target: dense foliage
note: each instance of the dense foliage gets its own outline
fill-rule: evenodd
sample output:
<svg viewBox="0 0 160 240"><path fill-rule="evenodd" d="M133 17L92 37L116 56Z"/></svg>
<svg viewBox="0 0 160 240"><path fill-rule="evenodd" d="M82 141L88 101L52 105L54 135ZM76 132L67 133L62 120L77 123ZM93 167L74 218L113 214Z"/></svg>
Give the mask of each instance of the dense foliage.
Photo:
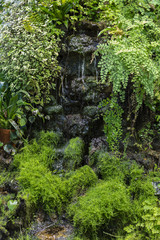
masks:
<svg viewBox="0 0 160 240"><path fill-rule="evenodd" d="M160 30L158 13L160 9L160 5L158 1L131 1L129 2L121 0L123 1L109 1L104 12L108 12L110 8L114 14L112 16L104 15L104 19L107 20L107 17L112 20L111 25L102 31L101 34L104 34L104 43L99 45L98 52L101 56L101 59L98 66L101 68L101 82L113 85L112 86L113 96L110 104L116 107L117 102L121 105L124 101L127 106L126 110L128 123L132 134L134 133L135 125L141 107L144 103L153 113L159 114L155 111L157 105L159 105L159 78L160 74L159 65L159 61L160 57L159 52L159 40ZM108 127L110 127L109 123L109 118L104 117ZM114 132L114 124L113 127L111 125L111 132ZM116 97L118 101L114 101ZM107 43L105 42L108 37Z"/></svg>
<svg viewBox="0 0 160 240"><path fill-rule="evenodd" d="M53 212L57 217L66 216L73 224L75 231L72 239L79 240L117 239L122 240L142 239L154 240L159 239L160 231L160 215L159 204L153 186L153 182L159 182L160 172L158 168L149 174L135 162L126 158L122 154L116 155L112 152L117 152L125 136L122 130L123 118L124 114L127 121L127 130L135 136L135 127L141 108L145 106L150 111L154 121L160 119L159 109L160 103L160 71L159 67L160 61L160 2L156 0L99 0L76 0L72 1L68 0L33 0L29 1L11 2L0 1L0 11L1 15L0 22L0 56L1 60L0 69L0 79L7 82L12 92L16 94L20 90L26 90L31 104L43 107L51 101L51 93L55 89L56 80L60 75L60 67L57 62L60 50L60 38L69 31L73 33L83 21L92 21L97 23L102 30L99 34L101 42L95 54L100 58L99 64L100 74L99 82L111 87L112 93L110 97L99 104L104 120L104 130L111 154L104 149L89 149L89 156L84 158L87 151L84 141L79 137L72 138L65 146L61 145L61 135L54 132L41 131L38 136L29 142L25 140L24 147L15 156L10 168L15 176L11 176L6 172L0 170L0 192L10 182L17 181L20 188L18 194L0 195L0 232L6 237L8 224L14 221L21 201L25 202L26 223L30 223L36 211L39 210L50 216ZM146 149L151 148L153 132L150 122L136 133ZM6 111L2 109L2 115L6 116ZM23 239L30 239L26 234ZM90 166L85 164L89 161Z"/></svg>
<svg viewBox="0 0 160 240"><path fill-rule="evenodd" d="M8 9L7 7L8 15L4 10L3 19L3 24L1 24L0 47L1 63L0 67L1 71L5 74L5 78L8 82L12 90L15 91L22 89L27 91L30 95L30 100L33 104L42 106L46 103L50 101L50 96L51 90L53 90L55 86L55 80L60 70L57 59L59 50L58 44L59 40L54 34L54 30L50 24L50 22L46 19L43 25L29 21L28 16L32 10L29 6L25 6L23 2L19 3L13 3Z"/></svg>

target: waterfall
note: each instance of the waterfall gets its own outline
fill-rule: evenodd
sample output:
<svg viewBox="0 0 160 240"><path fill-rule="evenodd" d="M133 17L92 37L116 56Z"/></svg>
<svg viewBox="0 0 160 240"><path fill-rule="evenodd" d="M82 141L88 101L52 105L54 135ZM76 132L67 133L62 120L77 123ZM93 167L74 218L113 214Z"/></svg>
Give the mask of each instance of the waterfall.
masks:
<svg viewBox="0 0 160 240"><path fill-rule="evenodd" d="M82 65L81 69L81 73L82 75L81 74L82 80L83 84L84 83L85 73L85 55L83 53Z"/></svg>
<svg viewBox="0 0 160 240"><path fill-rule="evenodd" d="M82 77L81 76L81 58L79 54L79 58L78 71L78 78Z"/></svg>
<svg viewBox="0 0 160 240"><path fill-rule="evenodd" d="M96 81L98 81L98 73L97 64L97 60L95 56L94 60L94 64L95 72Z"/></svg>

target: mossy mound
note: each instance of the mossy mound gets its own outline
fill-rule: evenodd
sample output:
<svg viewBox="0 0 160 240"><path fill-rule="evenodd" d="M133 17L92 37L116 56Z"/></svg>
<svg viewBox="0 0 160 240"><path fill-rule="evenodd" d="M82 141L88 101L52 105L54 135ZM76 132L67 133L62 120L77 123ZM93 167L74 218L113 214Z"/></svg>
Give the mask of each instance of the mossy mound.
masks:
<svg viewBox="0 0 160 240"><path fill-rule="evenodd" d="M101 182L95 187L90 189L84 196L80 197L76 204L70 204L68 211L69 216L73 218L74 226L77 231L81 236L88 237L88 239L102 239L97 237L103 236L103 231L109 231L114 229L115 233L119 229L123 229L126 223L131 222L133 215L132 206L129 195L126 188L122 183L115 180L105 182Z"/></svg>
<svg viewBox="0 0 160 240"><path fill-rule="evenodd" d="M69 141L69 143L64 152L65 166L66 164L67 169L72 170L73 170L78 167L79 167L82 162L83 155L84 151L84 142L81 138L77 137L72 139Z"/></svg>

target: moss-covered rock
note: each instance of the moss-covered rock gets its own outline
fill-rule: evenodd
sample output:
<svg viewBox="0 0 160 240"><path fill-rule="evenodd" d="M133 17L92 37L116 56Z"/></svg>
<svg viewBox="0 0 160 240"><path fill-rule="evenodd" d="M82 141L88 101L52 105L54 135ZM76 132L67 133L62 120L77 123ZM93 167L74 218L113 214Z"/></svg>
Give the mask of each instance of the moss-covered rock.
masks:
<svg viewBox="0 0 160 240"><path fill-rule="evenodd" d="M23 195L24 198L32 204L33 204L35 208L39 208L43 209L47 212L50 212L54 210L60 213L62 210L62 201L64 204L65 200L65 185L64 185L62 180L59 176L53 175L45 165L34 158L35 159L30 159L29 161L25 162L21 165L19 175L17 178L22 189Z"/></svg>
<svg viewBox="0 0 160 240"><path fill-rule="evenodd" d="M64 152L65 164L68 169L73 170L77 167L80 166L81 163L83 158L84 148L84 142L81 138L77 137L72 139L69 141L69 143Z"/></svg>
<svg viewBox="0 0 160 240"><path fill-rule="evenodd" d="M61 114L63 110L63 107L61 105L57 105L55 106L49 106L45 108L45 110L46 114L50 115L57 114Z"/></svg>

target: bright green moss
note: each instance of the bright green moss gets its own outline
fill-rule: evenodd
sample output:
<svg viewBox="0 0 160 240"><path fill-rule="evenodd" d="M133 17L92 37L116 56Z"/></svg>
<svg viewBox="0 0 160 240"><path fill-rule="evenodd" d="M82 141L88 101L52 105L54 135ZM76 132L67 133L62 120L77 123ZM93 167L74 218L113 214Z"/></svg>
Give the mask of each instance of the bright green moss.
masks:
<svg viewBox="0 0 160 240"><path fill-rule="evenodd" d="M84 196L80 197L77 203L70 205L68 210L69 216L73 218L74 227L76 228L79 234L93 240L96 239L101 239L104 231L108 232L115 231L119 229L123 229L126 223L130 222L132 218L132 207L129 194L128 193L125 186L121 183L116 180L109 180L111 181L103 182L99 183L95 188L91 188Z"/></svg>
<svg viewBox="0 0 160 240"><path fill-rule="evenodd" d="M78 137L74 138L69 141L69 145L66 148L64 152L64 157L66 161L66 164L65 164L68 169L73 170L77 167L80 166L80 165L82 161L84 150L84 143L82 139Z"/></svg>
<svg viewBox="0 0 160 240"><path fill-rule="evenodd" d="M56 155L54 147L57 146L60 137L57 133L51 132L47 132L41 131L38 140L34 139L29 143L26 143L20 153L15 155L13 164L15 167L19 167L20 164L29 160L30 158L35 159L35 158L39 160L40 162L44 163L47 167L51 167L51 166L53 163Z"/></svg>
<svg viewBox="0 0 160 240"><path fill-rule="evenodd" d="M99 154L97 163L97 167L98 173L102 178L102 179L106 180L110 179L117 178L117 177L122 180L124 179L124 175L122 171L121 172L122 168L121 163L119 158L106 152L103 152Z"/></svg>
<svg viewBox="0 0 160 240"><path fill-rule="evenodd" d="M56 147L58 144L60 140L60 136L61 138L60 134L56 133L57 132L50 131L44 132L46 131L41 131L40 134L38 141L38 143L41 147L43 145L47 146Z"/></svg>
<svg viewBox="0 0 160 240"><path fill-rule="evenodd" d="M29 161L25 162L21 165L19 175L17 179L19 182L22 189L23 195L25 195L27 200L31 202L37 208L43 208L45 211L50 212L54 210L58 211L56 212L61 212L62 208L62 202L66 200L64 199L65 193L65 191L63 182L59 176L53 175L52 174L42 163L37 160L39 159L30 159Z"/></svg>
<svg viewBox="0 0 160 240"><path fill-rule="evenodd" d="M71 174L72 175L68 174L69 178L66 180L66 184L68 195L68 196L73 197L77 197L84 192L88 188L91 186L95 185L95 184L98 180L97 176L96 175L92 169L88 166L86 165L71 173Z"/></svg>

